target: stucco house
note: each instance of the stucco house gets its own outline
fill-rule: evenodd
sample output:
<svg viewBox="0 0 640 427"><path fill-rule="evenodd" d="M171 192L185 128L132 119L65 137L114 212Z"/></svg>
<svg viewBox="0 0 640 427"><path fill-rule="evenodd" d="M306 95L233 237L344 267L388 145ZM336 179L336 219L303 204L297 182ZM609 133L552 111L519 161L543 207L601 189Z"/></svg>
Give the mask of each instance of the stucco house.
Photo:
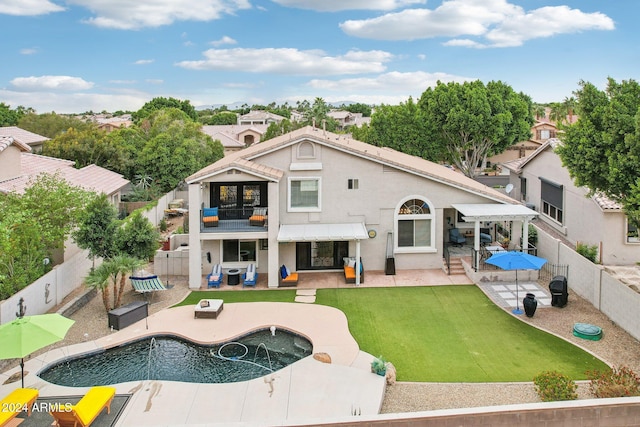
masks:
<svg viewBox="0 0 640 427"><path fill-rule="evenodd" d="M598 246L600 261L606 265L634 265L640 258L640 242L636 229L628 222L625 214L618 204L601 195L587 197L588 188L576 186L554 149L561 142L556 139L550 139L529 157L510 162L503 165L510 173L510 182L513 186L511 196L523 202L540 213L539 219L565 238L574 245L579 242Z"/></svg>
<svg viewBox="0 0 640 427"><path fill-rule="evenodd" d="M223 146L225 155L231 152L237 151L259 142L266 131L269 125L263 124L245 124L243 125L203 125L201 129L202 132L212 137L212 139L220 141Z"/></svg>
<svg viewBox="0 0 640 427"><path fill-rule="evenodd" d="M189 189L189 288L200 288L216 263L226 269L245 268L252 262L263 277L267 276L269 287L279 287L278 275L281 264L297 272L342 270L345 257L362 261L365 270L384 270L387 257L392 256L398 269L442 268L443 250L448 239L448 228L466 228L471 231L470 241L479 249L479 231L484 222L499 219L520 221L524 234L528 228L528 221L537 214L504 194L440 165L386 148L376 147L350 138L311 127L306 127L230 154L185 179ZM205 209L214 208L216 219L204 226L203 215Z"/></svg>
<svg viewBox="0 0 640 427"><path fill-rule="evenodd" d="M42 151L43 146L46 141L50 140L50 138L25 130L20 128L16 126L8 126L6 127L0 127L0 137L10 137L30 147L34 153L38 153Z"/></svg>
<svg viewBox="0 0 640 427"><path fill-rule="evenodd" d="M539 148L543 143L552 138L556 138L558 133L557 126L553 123L546 120L537 120L531 129L531 138L524 141L520 141L514 144L501 153L487 159L489 165L501 165L508 162L524 158L529 156Z"/></svg>
<svg viewBox="0 0 640 427"><path fill-rule="evenodd" d="M261 110L252 110L248 113L240 116L239 115L237 123L239 125L268 125L272 123L279 123L286 118L284 117L267 111Z"/></svg>

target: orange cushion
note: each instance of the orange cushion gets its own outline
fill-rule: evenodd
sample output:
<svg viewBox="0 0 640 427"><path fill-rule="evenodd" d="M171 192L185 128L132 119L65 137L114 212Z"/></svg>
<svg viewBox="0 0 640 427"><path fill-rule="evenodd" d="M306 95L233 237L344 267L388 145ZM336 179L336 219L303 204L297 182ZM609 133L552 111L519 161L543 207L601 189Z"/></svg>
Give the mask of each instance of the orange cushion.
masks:
<svg viewBox="0 0 640 427"><path fill-rule="evenodd" d="M284 279L281 280L285 281L298 281L298 273L291 273Z"/></svg>
<svg viewBox="0 0 640 427"><path fill-rule="evenodd" d="M219 219L218 216L210 216L206 217L203 217L203 222L207 223L210 222L218 222Z"/></svg>
<svg viewBox="0 0 640 427"><path fill-rule="evenodd" d="M253 215L248 219L251 221L263 221L267 218L265 216L259 215Z"/></svg>
<svg viewBox="0 0 640 427"><path fill-rule="evenodd" d="M346 266L345 268L344 266L345 277L348 278L355 278L355 268Z"/></svg>

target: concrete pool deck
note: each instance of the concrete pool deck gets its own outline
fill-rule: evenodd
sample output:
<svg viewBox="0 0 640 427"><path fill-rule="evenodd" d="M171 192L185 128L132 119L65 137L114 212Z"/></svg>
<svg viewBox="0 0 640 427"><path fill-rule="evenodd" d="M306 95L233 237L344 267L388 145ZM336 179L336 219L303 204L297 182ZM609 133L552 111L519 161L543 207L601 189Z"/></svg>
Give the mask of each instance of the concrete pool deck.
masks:
<svg viewBox="0 0 640 427"><path fill-rule="evenodd" d="M313 345L313 353L327 352L332 358L332 364L320 362L309 356L269 376L243 382L223 384L200 384L165 381L136 381L115 385L118 394L133 394L117 423L123 426L196 425L200 424L285 425L352 416L354 411L361 415L378 415L384 397L385 379L370 372L371 355L362 352L348 330L347 319L341 311L327 306L289 303L227 303L217 319L194 318L194 306L184 306L163 310L122 330L92 341L48 351L25 362L25 386L39 389L41 397L85 394L88 389L59 386L42 380L35 374L51 363L71 356L117 345L149 335L174 334L201 343L211 343L229 341L250 331L274 326L291 330L310 339ZM15 383L0 386L0 395L4 396L17 387ZM20 370L17 368L0 374L0 382Z"/></svg>

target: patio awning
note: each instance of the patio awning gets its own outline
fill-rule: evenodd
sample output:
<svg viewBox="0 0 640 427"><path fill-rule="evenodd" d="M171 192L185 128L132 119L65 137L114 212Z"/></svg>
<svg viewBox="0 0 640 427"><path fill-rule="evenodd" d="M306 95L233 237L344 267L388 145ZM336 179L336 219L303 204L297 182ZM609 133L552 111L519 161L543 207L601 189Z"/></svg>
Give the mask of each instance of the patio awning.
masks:
<svg viewBox="0 0 640 427"><path fill-rule="evenodd" d="M517 204L452 204L452 207L458 211L466 222L481 221L515 221L531 220L538 216L539 213L523 205Z"/></svg>
<svg viewBox="0 0 640 427"><path fill-rule="evenodd" d="M282 242L311 241L327 241L350 240L364 240L369 238L364 223L331 223L329 224L285 224L280 226L277 241Z"/></svg>

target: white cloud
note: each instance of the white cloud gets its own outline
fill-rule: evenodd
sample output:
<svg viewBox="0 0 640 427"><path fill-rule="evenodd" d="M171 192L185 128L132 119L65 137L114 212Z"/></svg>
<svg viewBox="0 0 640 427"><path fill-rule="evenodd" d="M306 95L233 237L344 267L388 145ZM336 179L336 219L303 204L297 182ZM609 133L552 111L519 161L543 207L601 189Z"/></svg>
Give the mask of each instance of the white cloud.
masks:
<svg viewBox="0 0 640 427"><path fill-rule="evenodd" d="M460 82L476 80L472 78L453 75L445 73L430 73L418 71L416 72L391 72L382 74L375 77L367 78L355 78L332 80L328 80L316 79L309 81L308 85L314 89L347 92L379 91L392 94L397 93L411 94L416 91L420 94L429 87L435 86L437 81L448 82Z"/></svg>
<svg viewBox="0 0 640 427"><path fill-rule="evenodd" d="M350 10L392 10L416 4L425 4L427 0L320 0L272 0L281 6L327 12Z"/></svg>
<svg viewBox="0 0 640 427"><path fill-rule="evenodd" d="M614 23L609 17L601 13L587 13L565 6L545 7L525 12L522 7L510 3L506 0L446 0L436 9L408 9L395 13L389 13L372 19L344 21L339 27L347 34L358 37L382 40L411 40L440 37L449 37L472 36L483 38L485 42L463 39L445 42L449 46L484 47L497 47L518 46L528 39L571 33L588 30L614 30Z"/></svg>
<svg viewBox="0 0 640 427"><path fill-rule="evenodd" d="M94 13L94 17L90 18L85 22L98 27L128 30L169 25L178 21L198 21L205 22L218 19L224 15L233 14L239 10L252 8L248 0L138 0L134 1L120 0L68 0L67 3L84 7Z"/></svg>
<svg viewBox="0 0 640 427"><path fill-rule="evenodd" d="M145 82L152 84L157 84L157 85L165 83L163 79L146 79Z"/></svg>
<svg viewBox="0 0 640 427"><path fill-rule="evenodd" d="M13 88L18 91L22 91L33 92L45 90L46 91L52 90L61 91L74 91L91 89L94 85L94 83L85 81L81 78L68 76L45 76L36 77L36 76L14 78L10 83Z"/></svg>
<svg viewBox="0 0 640 427"><path fill-rule="evenodd" d="M44 91L35 93L29 92L19 92L4 90L0 89L0 98L4 99L10 105L21 105L33 108L39 113L55 111L57 113L78 113L84 111L109 111L126 110L135 111L139 109L154 96L137 92L117 94L69 93L62 94Z"/></svg>
<svg viewBox="0 0 640 427"><path fill-rule="evenodd" d="M18 16L34 16L64 11L64 8L48 0L4 0L0 2L0 14L4 14Z"/></svg>
<svg viewBox="0 0 640 427"><path fill-rule="evenodd" d="M37 53L38 51L38 49L34 48L24 48L20 50L20 54L25 55L32 55Z"/></svg>
<svg viewBox="0 0 640 427"><path fill-rule="evenodd" d="M292 48L274 48L254 49L237 48L233 49L211 49L204 52L205 59L196 61L182 61L175 65L188 69L203 70L241 71L255 73L269 73L291 75L332 75L383 72L386 68L385 63L393 58L392 54L382 51L350 51L341 56L329 56L321 50L300 50Z"/></svg>
<svg viewBox="0 0 640 427"><path fill-rule="evenodd" d="M238 44L236 40L232 38L227 36L224 36L220 39L215 41L211 41L210 44L214 46L229 45L233 45Z"/></svg>
<svg viewBox="0 0 640 427"><path fill-rule="evenodd" d="M154 62L156 60L150 59L141 59L134 62L135 65L144 65L149 64Z"/></svg>

